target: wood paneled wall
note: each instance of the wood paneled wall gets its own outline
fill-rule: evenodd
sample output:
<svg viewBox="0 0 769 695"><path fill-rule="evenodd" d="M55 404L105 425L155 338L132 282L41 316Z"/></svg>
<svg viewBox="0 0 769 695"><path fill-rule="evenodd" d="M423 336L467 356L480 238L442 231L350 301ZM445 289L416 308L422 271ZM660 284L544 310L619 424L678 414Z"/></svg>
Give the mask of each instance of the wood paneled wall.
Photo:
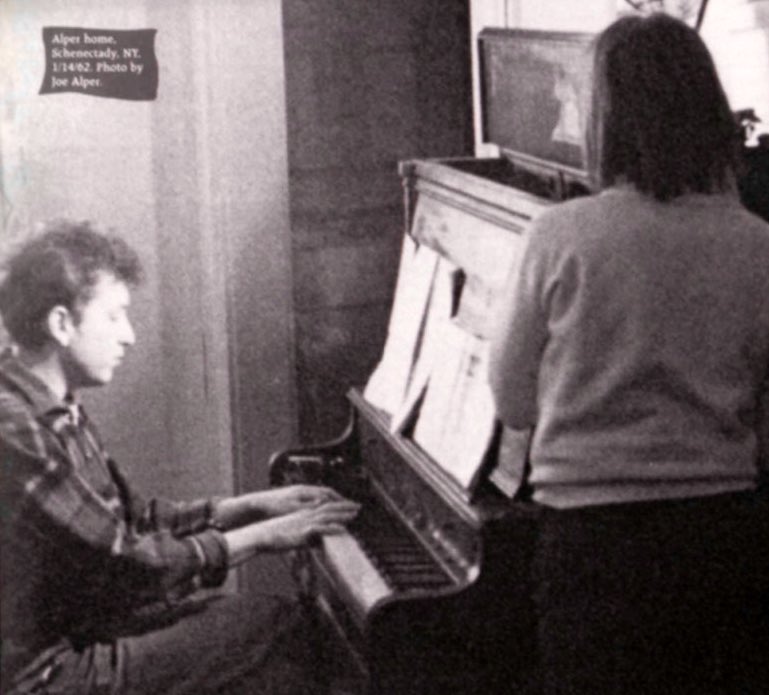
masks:
<svg viewBox="0 0 769 695"><path fill-rule="evenodd" d="M383 0L376 2L353 2L342 0L284 0L290 199L297 354L297 383L300 435L304 441L317 441L339 434L348 417L344 394L350 385L363 384L375 366L383 346L403 228L402 192L397 170L397 160L414 157L463 155L471 152L470 77L468 11L466 3L437 0Z"/></svg>

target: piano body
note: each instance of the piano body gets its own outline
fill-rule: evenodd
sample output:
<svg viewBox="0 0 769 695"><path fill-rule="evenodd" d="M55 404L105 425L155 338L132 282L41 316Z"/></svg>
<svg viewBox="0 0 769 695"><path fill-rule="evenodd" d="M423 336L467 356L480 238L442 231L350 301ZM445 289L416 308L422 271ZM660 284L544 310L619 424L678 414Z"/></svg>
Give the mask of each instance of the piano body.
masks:
<svg viewBox="0 0 769 695"><path fill-rule="evenodd" d="M270 464L271 484L312 483L328 485L363 504L361 513L344 535L323 538L312 548L295 555L295 570L304 592L319 604L333 625L360 692L406 695L525 692L536 663L530 641L519 636L535 634L532 610L524 601L533 525L525 505L510 505L515 487L490 482L507 465L522 467L527 442L497 427L475 483L463 486L417 444L409 427L393 431L391 414L368 402L359 389L348 393L352 415L348 430L335 442L277 452ZM589 34L484 29L479 40L482 58L486 140L511 144L499 158L405 161L399 166L404 188L406 232L417 244L427 246L454 266L462 280L455 302L464 330L484 338L494 296L499 293L530 221L554 202L587 191L579 146L550 140L559 114L545 113L552 123L543 120L538 110L550 108L556 82L570 79L576 90L584 84ZM515 124L520 121L540 130L531 138Z"/></svg>

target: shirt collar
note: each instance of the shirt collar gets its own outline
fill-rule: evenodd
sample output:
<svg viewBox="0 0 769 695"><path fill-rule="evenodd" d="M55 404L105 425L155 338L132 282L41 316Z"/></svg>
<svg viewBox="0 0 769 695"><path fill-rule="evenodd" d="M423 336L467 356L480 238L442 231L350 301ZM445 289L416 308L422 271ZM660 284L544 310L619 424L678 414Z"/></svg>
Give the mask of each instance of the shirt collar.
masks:
<svg viewBox="0 0 769 695"><path fill-rule="evenodd" d="M34 417L38 417L53 413L60 413L73 407L77 407L72 396L68 395L64 400L59 399L42 380L25 367L16 356L10 353L0 355L0 375L31 405Z"/></svg>

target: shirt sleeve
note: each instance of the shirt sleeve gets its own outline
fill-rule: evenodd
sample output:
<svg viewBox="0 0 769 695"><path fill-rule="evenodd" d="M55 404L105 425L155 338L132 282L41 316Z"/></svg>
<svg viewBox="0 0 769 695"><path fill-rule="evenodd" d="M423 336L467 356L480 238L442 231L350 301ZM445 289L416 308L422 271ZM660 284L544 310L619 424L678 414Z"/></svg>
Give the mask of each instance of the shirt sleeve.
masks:
<svg viewBox="0 0 769 695"><path fill-rule="evenodd" d="M213 510L217 498L208 498L191 501L176 501L160 497L146 499L131 485L114 459L108 458L105 451L104 455L111 474L119 488L122 502L128 513L132 522L136 524L137 530L142 533L167 530L177 537L182 537L202 532L213 527Z"/></svg>
<svg viewBox="0 0 769 695"><path fill-rule="evenodd" d="M229 570L227 545L223 535L213 524L213 513L217 498L209 498L186 502L173 501L163 498L153 498L146 500L132 487L114 460L107 457L107 463L113 478L118 486L124 507L128 512L128 522L139 534L158 537L166 533L177 539L189 541L201 563L199 577L201 585L205 587L219 586L223 583Z"/></svg>
<svg viewBox="0 0 769 695"><path fill-rule="evenodd" d="M124 608L185 595L200 584L211 585L223 582L227 572L227 548L225 539L218 531L210 529L189 537L181 537L171 528L159 528L145 533L123 515L126 508L109 504L76 472L70 459L52 434L29 416L25 418L16 413L0 419L0 445L6 476L23 502L15 506L15 522L20 533L32 533L65 550L57 554L65 567L69 562L73 581L91 583L95 597L111 596Z"/></svg>
<svg viewBox="0 0 769 695"><path fill-rule="evenodd" d="M514 429L525 429L533 426L537 418L537 393L539 369L548 334L544 298L547 270L547 254L538 232L537 225L533 224L529 229L524 248L518 260L511 269L492 327L490 351L489 380L498 415L504 424Z"/></svg>

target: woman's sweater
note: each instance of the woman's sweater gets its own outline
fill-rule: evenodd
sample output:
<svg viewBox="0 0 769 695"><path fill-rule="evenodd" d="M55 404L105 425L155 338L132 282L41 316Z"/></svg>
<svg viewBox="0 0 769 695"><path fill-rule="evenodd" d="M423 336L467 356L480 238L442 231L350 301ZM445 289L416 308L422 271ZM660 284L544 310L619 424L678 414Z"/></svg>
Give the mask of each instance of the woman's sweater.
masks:
<svg viewBox="0 0 769 695"><path fill-rule="evenodd" d="M530 456L534 500L557 507L688 497L755 488L760 455L769 443L767 380L769 372L769 225L744 210L734 195L687 195L662 204L626 186L553 207L534 222L503 298L492 342L490 380L501 420L513 428L534 427Z"/></svg>

